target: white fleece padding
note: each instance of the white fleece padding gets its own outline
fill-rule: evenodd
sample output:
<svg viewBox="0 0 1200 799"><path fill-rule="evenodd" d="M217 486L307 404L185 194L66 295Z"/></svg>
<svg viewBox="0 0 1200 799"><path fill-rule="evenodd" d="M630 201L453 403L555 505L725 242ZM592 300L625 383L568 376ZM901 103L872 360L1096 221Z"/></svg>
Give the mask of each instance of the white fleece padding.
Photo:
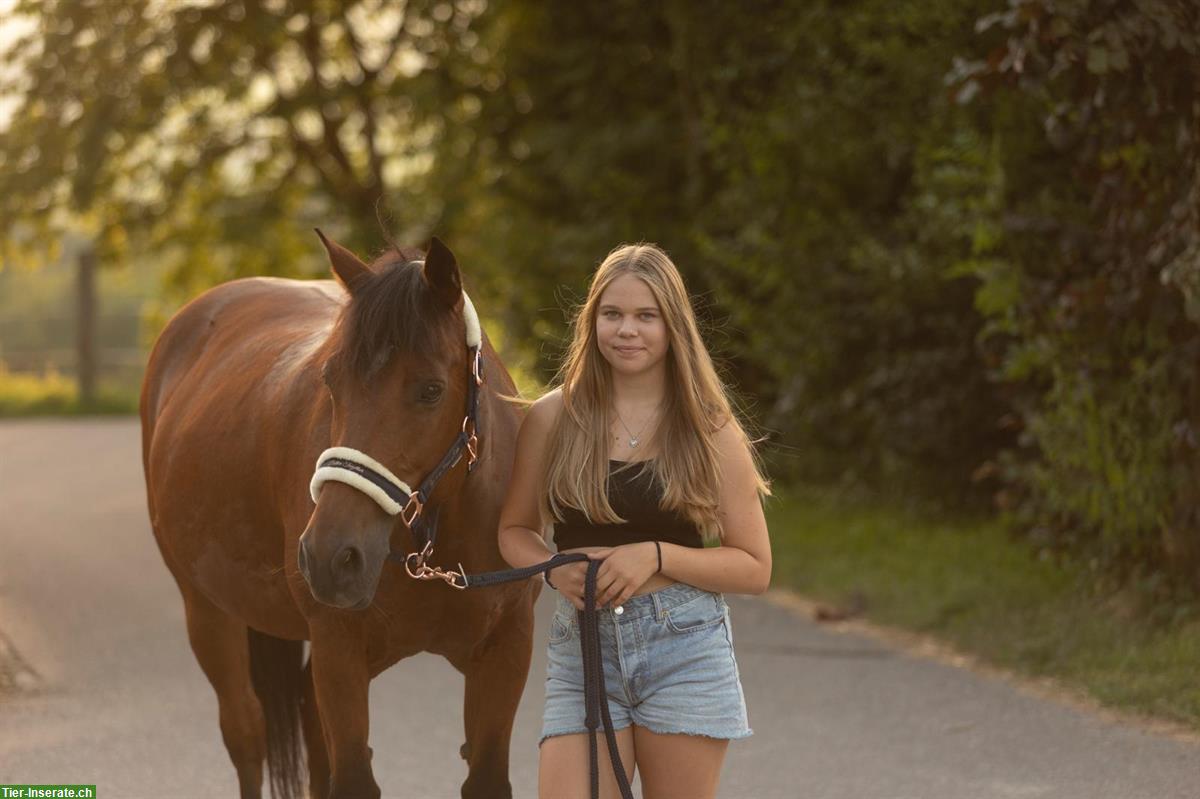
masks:
<svg viewBox="0 0 1200 799"><path fill-rule="evenodd" d="M338 458L351 461L375 471L409 495L414 492L406 482L399 479L384 466L360 451L349 447L333 447L326 450L318 457L315 472L310 483L310 494L315 504L318 499L321 487L326 482L331 480L344 483L358 489L376 501L384 511L393 516L399 513L402 507L381 488L363 476L341 467L320 467L321 463L330 458Z"/></svg>
<svg viewBox="0 0 1200 799"><path fill-rule="evenodd" d="M463 291L464 306L463 311L466 324L466 340L468 347L481 346L482 336L481 324L475 308L468 295Z"/></svg>
<svg viewBox="0 0 1200 799"><path fill-rule="evenodd" d="M372 499L387 513L392 516L398 515L402 507L388 496L381 488L359 474L349 471L343 468L327 467L317 470L314 475L310 487L315 503L320 488L325 482L332 481L342 482L361 491Z"/></svg>

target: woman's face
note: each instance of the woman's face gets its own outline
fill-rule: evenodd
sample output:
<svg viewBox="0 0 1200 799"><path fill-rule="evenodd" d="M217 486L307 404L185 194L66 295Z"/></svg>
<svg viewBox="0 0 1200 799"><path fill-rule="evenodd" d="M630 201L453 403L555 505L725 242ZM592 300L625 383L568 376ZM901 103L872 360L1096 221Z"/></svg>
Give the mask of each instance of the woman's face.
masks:
<svg viewBox="0 0 1200 799"><path fill-rule="evenodd" d="M662 364L668 349L668 335L661 311L649 286L637 276L625 274L612 281L599 298L596 320L596 336L600 351L615 372L628 375L639 374L658 367Z"/></svg>

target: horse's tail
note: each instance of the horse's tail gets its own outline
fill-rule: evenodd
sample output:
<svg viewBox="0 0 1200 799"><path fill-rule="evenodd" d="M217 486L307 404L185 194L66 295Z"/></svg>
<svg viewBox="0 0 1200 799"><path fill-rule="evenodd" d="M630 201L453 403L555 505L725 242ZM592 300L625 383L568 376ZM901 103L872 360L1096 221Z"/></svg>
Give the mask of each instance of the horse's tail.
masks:
<svg viewBox="0 0 1200 799"><path fill-rule="evenodd" d="M306 773L301 728L301 703L304 689L303 642L280 639L247 627L252 682L265 716L267 740L267 761L271 793L275 799L301 799L304 795L302 776Z"/></svg>

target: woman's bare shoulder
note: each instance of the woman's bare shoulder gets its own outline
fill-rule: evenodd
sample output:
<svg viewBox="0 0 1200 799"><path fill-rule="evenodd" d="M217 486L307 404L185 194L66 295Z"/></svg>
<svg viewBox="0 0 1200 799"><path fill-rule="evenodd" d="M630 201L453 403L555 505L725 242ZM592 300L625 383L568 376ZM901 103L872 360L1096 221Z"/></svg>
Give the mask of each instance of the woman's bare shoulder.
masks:
<svg viewBox="0 0 1200 799"><path fill-rule="evenodd" d="M734 419L730 418L724 421L714 434L714 441L721 460L726 468L733 468L740 472L744 471L748 468L753 469L753 458L750 445L742 428Z"/></svg>
<svg viewBox="0 0 1200 799"><path fill-rule="evenodd" d="M542 421L548 420L552 421L561 409L563 405L563 401L561 387L557 387L540 396L530 407L530 414L540 416Z"/></svg>
<svg viewBox="0 0 1200 799"><path fill-rule="evenodd" d="M563 404L561 389L555 388L540 397L530 406L523 423L526 426L545 433L552 427Z"/></svg>

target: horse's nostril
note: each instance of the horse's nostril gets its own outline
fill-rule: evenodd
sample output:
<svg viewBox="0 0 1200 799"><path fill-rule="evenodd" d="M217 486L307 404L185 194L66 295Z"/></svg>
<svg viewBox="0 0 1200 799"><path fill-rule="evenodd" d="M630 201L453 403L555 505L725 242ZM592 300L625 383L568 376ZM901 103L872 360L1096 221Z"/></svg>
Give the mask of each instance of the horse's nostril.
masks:
<svg viewBox="0 0 1200 799"><path fill-rule="evenodd" d="M352 546L347 546L340 551L335 559L335 566L336 570L344 573L353 573L357 572L362 568L363 558L361 551L357 548Z"/></svg>

